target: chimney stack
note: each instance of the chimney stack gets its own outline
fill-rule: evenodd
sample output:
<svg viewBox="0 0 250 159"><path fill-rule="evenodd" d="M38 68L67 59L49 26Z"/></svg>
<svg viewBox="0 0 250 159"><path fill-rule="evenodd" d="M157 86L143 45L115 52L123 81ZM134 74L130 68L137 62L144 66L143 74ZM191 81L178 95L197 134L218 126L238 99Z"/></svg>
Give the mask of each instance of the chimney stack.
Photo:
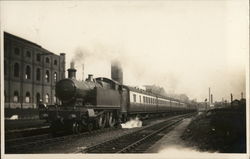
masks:
<svg viewBox="0 0 250 159"><path fill-rule="evenodd" d="M121 84L123 84L123 71L121 65L118 61L112 61L111 66L111 79L116 81L120 83Z"/></svg>
<svg viewBox="0 0 250 159"><path fill-rule="evenodd" d="M93 81L93 75L91 74L89 74L87 80L85 81Z"/></svg>
<svg viewBox="0 0 250 159"><path fill-rule="evenodd" d="M73 60L70 64L70 68L66 71L68 71L68 78L75 79L76 77L76 69L74 67L74 63Z"/></svg>

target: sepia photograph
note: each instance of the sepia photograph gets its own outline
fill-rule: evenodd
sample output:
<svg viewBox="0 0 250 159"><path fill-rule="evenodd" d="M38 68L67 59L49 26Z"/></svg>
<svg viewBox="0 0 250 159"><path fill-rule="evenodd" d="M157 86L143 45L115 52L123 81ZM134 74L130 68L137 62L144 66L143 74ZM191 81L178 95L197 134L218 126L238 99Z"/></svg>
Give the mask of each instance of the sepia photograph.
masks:
<svg viewBox="0 0 250 159"><path fill-rule="evenodd" d="M193 159L249 159L249 2L245 0L221 0L217 1L203 0L135 0L97 0L93 1L85 0L80 1L70 0L42 1L31 0L27 1L0 1L0 23L1 103L1 158L10 159L74 158L78 159L83 158L114 158L118 159L137 158L150 159L154 158Z"/></svg>

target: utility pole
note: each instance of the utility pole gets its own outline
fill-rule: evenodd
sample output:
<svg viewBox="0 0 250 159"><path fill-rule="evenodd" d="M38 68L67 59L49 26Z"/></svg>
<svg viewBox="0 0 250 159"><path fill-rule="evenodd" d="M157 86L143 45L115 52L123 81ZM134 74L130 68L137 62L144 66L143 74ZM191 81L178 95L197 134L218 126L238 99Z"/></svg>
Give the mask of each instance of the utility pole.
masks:
<svg viewBox="0 0 250 159"><path fill-rule="evenodd" d="M211 94L211 104L213 104L213 94Z"/></svg>
<svg viewBox="0 0 250 159"><path fill-rule="evenodd" d="M210 106L211 102L211 91L209 86L209 101L208 105Z"/></svg>

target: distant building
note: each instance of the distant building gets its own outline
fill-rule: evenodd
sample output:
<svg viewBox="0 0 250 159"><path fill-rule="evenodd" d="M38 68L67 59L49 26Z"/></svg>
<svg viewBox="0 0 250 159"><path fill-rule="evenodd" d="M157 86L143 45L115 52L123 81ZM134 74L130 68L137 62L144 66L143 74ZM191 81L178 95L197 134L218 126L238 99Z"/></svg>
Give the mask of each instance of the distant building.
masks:
<svg viewBox="0 0 250 159"><path fill-rule="evenodd" d="M163 87L161 87L153 85L144 85L144 87L145 87L147 91L161 95L166 96L167 96L167 95Z"/></svg>
<svg viewBox="0 0 250 159"><path fill-rule="evenodd" d="M21 108L19 109L33 108L37 108L37 104L40 101L47 104L54 104L58 102L57 98L55 96L55 83L59 80L65 78L65 54L61 52L60 56L53 53L32 42L16 36L5 32L4 35L4 98L5 108L8 109Z"/></svg>

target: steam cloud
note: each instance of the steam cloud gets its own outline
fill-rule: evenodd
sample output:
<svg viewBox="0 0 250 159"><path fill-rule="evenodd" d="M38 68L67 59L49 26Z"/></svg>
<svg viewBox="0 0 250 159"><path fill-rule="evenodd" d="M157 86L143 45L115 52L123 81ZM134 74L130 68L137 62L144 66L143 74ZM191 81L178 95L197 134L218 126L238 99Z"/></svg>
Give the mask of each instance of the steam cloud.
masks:
<svg viewBox="0 0 250 159"><path fill-rule="evenodd" d="M130 129L131 128L142 127L142 120L141 122L137 116L135 119L132 119L123 124L121 124L122 128L126 128Z"/></svg>

